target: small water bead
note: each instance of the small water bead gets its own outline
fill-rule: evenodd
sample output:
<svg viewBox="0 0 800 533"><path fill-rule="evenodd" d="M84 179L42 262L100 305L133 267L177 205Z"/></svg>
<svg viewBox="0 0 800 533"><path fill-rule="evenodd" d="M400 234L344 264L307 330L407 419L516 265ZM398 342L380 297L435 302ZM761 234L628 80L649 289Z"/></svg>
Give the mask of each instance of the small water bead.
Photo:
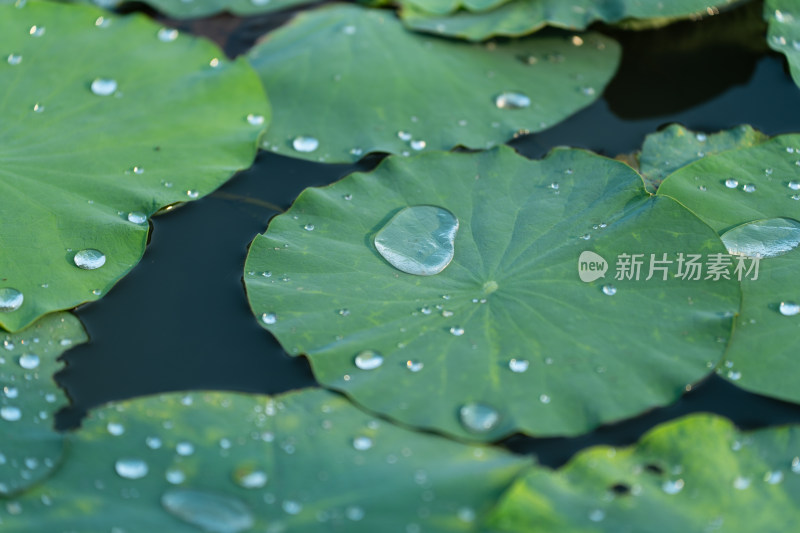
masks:
<svg viewBox="0 0 800 533"><path fill-rule="evenodd" d="M44 106L38 103L36 103L33 107L33 111L36 113L40 113L44 112L45 108Z"/></svg>
<svg viewBox="0 0 800 533"><path fill-rule="evenodd" d="M591 235L587 233L587 234L582 235L580 238L583 240L589 240L591 239Z"/></svg>
<svg viewBox="0 0 800 533"><path fill-rule="evenodd" d="M458 219L449 211L441 207L430 205L419 205L404 208L392 217L376 234L374 240L375 247L382 257L394 267L403 272L415 275L428 276L437 274L445 269L454 258L454 243L459 224Z"/></svg>
<svg viewBox="0 0 800 533"><path fill-rule="evenodd" d="M522 359L511 358L508 364L510 370L515 373L523 373L527 371L529 367L529 361Z"/></svg>
<svg viewBox="0 0 800 533"><path fill-rule="evenodd" d="M443 317L448 318L453 316L454 314L455 313L449 310L442 310L441 315Z"/></svg>
<svg viewBox="0 0 800 533"><path fill-rule="evenodd" d="M21 411L18 407L12 406L5 406L0 409L0 418L10 422L21 420L20 419L22 415Z"/></svg>
<svg viewBox="0 0 800 533"><path fill-rule="evenodd" d="M73 259L74 264L78 267L85 270L92 270L100 268L106 263L106 255L95 249L85 249L76 253Z"/></svg>
<svg viewBox="0 0 800 533"><path fill-rule="evenodd" d="M796 200L800 200L800 194L794 194L796 195L792 195L791 198L792 199L798 201Z"/></svg>
<svg viewBox="0 0 800 533"><path fill-rule="evenodd" d="M215 533L240 533L251 529L255 524L255 519L246 504L238 498L220 493L211 493L198 490L176 488L166 491L161 498L162 506L173 515L187 523L198 527L203 531Z"/></svg>
<svg viewBox="0 0 800 533"><path fill-rule="evenodd" d="M300 513L302 509L302 504L296 501L292 500L284 500L281 506L284 511L288 514L292 515L296 515Z"/></svg>
<svg viewBox="0 0 800 533"><path fill-rule="evenodd" d="M783 481L784 476L783 472L778 470L779 471L770 471L765 474L763 480L769 484L773 485L778 484Z"/></svg>
<svg viewBox="0 0 800 533"><path fill-rule="evenodd" d="M789 189L797 191L798 190L800 190L800 182L796 181L790 181L787 185Z"/></svg>
<svg viewBox="0 0 800 533"><path fill-rule="evenodd" d="M7 60L8 64L13 66L14 65L19 65L22 61L22 56L18 54L13 54L13 53L9 55L8 54Z"/></svg>
<svg viewBox="0 0 800 533"><path fill-rule="evenodd" d="M37 368L40 364L40 359L38 355L32 354L24 354L19 357L18 362L19 366L27 370L32 370Z"/></svg>
<svg viewBox="0 0 800 533"><path fill-rule="evenodd" d="M304 225L304 229L307 231L312 231L315 229L315 225L310 223L308 223Z"/></svg>
<svg viewBox="0 0 800 533"><path fill-rule="evenodd" d="M800 313L800 305L794 302L782 301L779 305L779 311L781 315L788 316L794 316Z"/></svg>
<svg viewBox="0 0 800 533"><path fill-rule="evenodd" d="M162 446L162 442L160 438L152 436L150 436L145 439L145 442L148 448L155 450L156 449L160 449Z"/></svg>
<svg viewBox="0 0 800 533"><path fill-rule="evenodd" d="M234 481L240 486L247 489L256 489L264 487L268 481L268 476L266 472L248 467L237 469L234 473Z"/></svg>
<svg viewBox="0 0 800 533"><path fill-rule="evenodd" d="M44 35L46 30L47 29L43 26L39 26L35 25L30 28L29 33L31 36L36 37L40 37Z"/></svg>
<svg viewBox="0 0 800 533"><path fill-rule="evenodd" d="M364 509L358 506L348 506L345 510L345 515L349 520L354 521L359 521L363 519L365 515Z"/></svg>
<svg viewBox="0 0 800 533"><path fill-rule="evenodd" d="M732 178L728 178L724 183L727 188L731 188L732 189L737 188L739 183L736 179Z"/></svg>
<svg viewBox="0 0 800 533"><path fill-rule="evenodd" d="M246 118L247 122L250 124L254 126L259 126L263 125L265 120L264 117L265 116L253 114L248 114Z"/></svg>
<svg viewBox="0 0 800 533"><path fill-rule="evenodd" d="M191 443L186 441L181 441L176 446L176 451L178 455L183 456L191 456L194 452L194 447Z"/></svg>
<svg viewBox="0 0 800 533"><path fill-rule="evenodd" d="M172 42L176 40L179 34L179 30L172 28L161 28L157 34L159 41L164 42Z"/></svg>
<svg viewBox="0 0 800 533"><path fill-rule="evenodd" d="M14 399L18 397L18 389L15 387L7 387L7 386L3 388L3 390L4 396L9 399Z"/></svg>
<svg viewBox="0 0 800 533"><path fill-rule="evenodd" d="M99 28L105 28L109 27L112 21L110 18L105 18L107 17L100 16L95 20L94 25Z"/></svg>
<svg viewBox="0 0 800 533"><path fill-rule="evenodd" d="M599 522L603 521L605 517L605 513L603 510L599 509L595 509L590 512L588 516L591 521L595 522Z"/></svg>
<svg viewBox="0 0 800 533"><path fill-rule="evenodd" d="M732 370L729 370L727 374L728 378L734 381L738 381L742 376L741 372Z"/></svg>
<svg viewBox="0 0 800 533"><path fill-rule="evenodd" d="M412 134L408 132L402 130L397 132L397 135L400 140L406 141L410 141L412 138Z"/></svg>
<svg viewBox="0 0 800 533"><path fill-rule="evenodd" d="M557 182L554 182L549 185L549 187L550 189L555 190L559 190L560 186Z"/></svg>
<svg viewBox="0 0 800 533"><path fill-rule="evenodd" d="M261 317L262 321L266 324L271 325L276 323L277 321L277 317L275 313L274 312L270 312L268 313L263 313Z"/></svg>
<svg viewBox="0 0 800 533"><path fill-rule="evenodd" d="M411 148L417 151L423 150L426 146L426 141L422 140L412 140L410 143Z"/></svg>
<svg viewBox="0 0 800 533"><path fill-rule="evenodd" d="M459 326L454 326L449 329L450 333L455 336L462 336L465 332L464 328L463 328Z"/></svg>
<svg viewBox="0 0 800 533"><path fill-rule="evenodd" d="M701 133L696 133L695 138L700 142L706 142L707 138L707 136L705 133L699 132Z"/></svg>
<svg viewBox="0 0 800 533"><path fill-rule="evenodd" d="M316 138L308 136L298 136L292 141L292 145L295 150L299 152L308 153L315 151L319 147L319 142Z"/></svg>
<svg viewBox="0 0 800 533"><path fill-rule="evenodd" d="M221 64L219 58L213 58L209 61L209 65L213 68L218 68L220 65Z"/></svg>
<svg viewBox="0 0 800 533"><path fill-rule="evenodd" d="M343 27L342 32L347 35L352 35L356 33L357 29L354 25L348 25Z"/></svg>
<svg viewBox="0 0 800 533"><path fill-rule="evenodd" d="M424 367L424 363L419 361L409 360L406 363L406 368L410 371L415 373L421 371Z"/></svg>
<svg viewBox="0 0 800 533"><path fill-rule="evenodd" d="M524 94L517 92L503 92L495 97L494 102L497 108L502 109L522 109L530 106L531 102L530 98Z"/></svg>
<svg viewBox="0 0 800 533"><path fill-rule="evenodd" d="M544 404L549 404L551 401L551 399L549 395L545 394L541 394L539 397L539 401Z"/></svg>
<svg viewBox="0 0 800 533"><path fill-rule="evenodd" d="M168 469L165 473L165 477L168 482L175 485L181 484L185 481L186 477L185 473L181 469L174 468Z"/></svg>
<svg viewBox="0 0 800 533"><path fill-rule="evenodd" d="M738 476L734 479L733 486L738 490L745 490L749 488L751 484L751 479L740 476Z"/></svg>
<svg viewBox="0 0 800 533"><path fill-rule="evenodd" d="M359 436L353 439L353 446L355 450L361 451L365 451L370 449L373 447L374 443L372 439L368 437L364 436Z"/></svg>
<svg viewBox="0 0 800 533"><path fill-rule="evenodd" d="M11 312L17 310L23 304L24 298L23 294L19 290L8 287L0 288L0 312Z"/></svg>
<svg viewBox="0 0 800 533"><path fill-rule="evenodd" d="M337 314L341 316L349 316L350 314L350 313L349 309L344 308L337 310Z"/></svg>
<svg viewBox="0 0 800 533"><path fill-rule="evenodd" d="M679 493L684 487L684 482L681 478L676 480L669 480L665 481L662 485L662 490L666 493L672 495Z"/></svg>
<svg viewBox="0 0 800 533"><path fill-rule="evenodd" d="M147 217L144 213L140 212L130 212L127 216L127 220L132 223L137 224L143 224L147 221Z"/></svg>
<svg viewBox="0 0 800 533"><path fill-rule="evenodd" d="M117 89L118 85L116 80L107 78L96 78L91 84L91 91L96 95L103 96L107 96L113 94Z"/></svg>
<svg viewBox="0 0 800 533"><path fill-rule="evenodd" d="M462 406L459 411L460 422L468 431L476 433L485 433L490 431L497 426L500 421L500 415L498 411L492 407L485 404L477 403L469 403Z"/></svg>
<svg viewBox="0 0 800 533"><path fill-rule="evenodd" d="M149 468L146 462L137 458L123 458L115 461L115 470L120 477L133 480L145 477L149 473Z"/></svg>
<svg viewBox="0 0 800 533"><path fill-rule="evenodd" d="M592 96L596 94L596 89L590 86L580 87L580 92L585 95L588 96Z"/></svg>
<svg viewBox="0 0 800 533"><path fill-rule="evenodd" d="M756 191L756 186L753 184L746 184L741 187L744 192L751 193Z"/></svg>
<svg viewBox="0 0 800 533"><path fill-rule="evenodd" d="M603 285L601 290L605 295L612 296L616 294L617 293L617 289L614 285L610 284L607 284Z"/></svg>
<svg viewBox="0 0 800 533"><path fill-rule="evenodd" d="M188 190L187 189L186 194L190 199L197 199L199 196L199 192L196 190Z"/></svg>
<svg viewBox="0 0 800 533"><path fill-rule="evenodd" d="M373 370L378 368L383 364L384 360L382 355L372 350L364 350L355 356L354 363L359 369L366 370Z"/></svg>
<svg viewBox="0 0 800 533"><path fill-rule="evenodd" d="M707 187L703 185L701 185L697 188L702 192L703 192L707 191Z"/></svg>
<svg viewBox="0 0 800 533"><path fill-rule="evenodd" d="M363 149L359 148L354 148L350 150L350 153L351 155L360 156L363 154Z"/></svg>

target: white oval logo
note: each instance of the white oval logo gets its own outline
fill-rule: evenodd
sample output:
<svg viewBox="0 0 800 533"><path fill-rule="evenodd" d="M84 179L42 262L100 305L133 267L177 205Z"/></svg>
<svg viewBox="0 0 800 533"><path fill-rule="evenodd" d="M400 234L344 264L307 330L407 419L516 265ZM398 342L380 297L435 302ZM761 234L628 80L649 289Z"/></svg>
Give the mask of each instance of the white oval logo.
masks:
<svg viewBox="0 0 800 533"><path fill-rule="evenodd" d="M604 258L596 253L591 251L585 251L581 253L578 262L578 270L581 281L586 282L592 282L599 278L604 277L609 265Z"/></svg>

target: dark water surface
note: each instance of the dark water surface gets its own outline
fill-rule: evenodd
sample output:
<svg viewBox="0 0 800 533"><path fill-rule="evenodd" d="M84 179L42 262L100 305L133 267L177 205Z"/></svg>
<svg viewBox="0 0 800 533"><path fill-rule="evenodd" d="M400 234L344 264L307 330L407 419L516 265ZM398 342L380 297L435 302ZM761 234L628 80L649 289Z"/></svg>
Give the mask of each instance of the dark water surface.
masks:
<svg viewBox="0 0 800 533"><path fill-rule="evenodd" d="M74 402L57 417L60 428L76 427L87 410L109 401L162 392L191 389L232 390L272 394L316 384L306 359L289 357L269 333L261 328L247 306L242 280L247 247L256 234L263 232L270 217L287 207L305 187L329 184L355 170L372 169L381 158L374 156L356 165L322 165L261 152L252 168L240 173L213 195L154 219L151 240L142 262L103 299L77 310L92 340L64 354L69 366L56 377ZM766 51L758 2L700 23L680 23L658 31L627 32L600 27L621 41L624 49L621 68L601 100L547 131L517 139L509 144L528 157L539 158L556 146L584 147L609 156L636 151L646 134L674 121L696 130L711 132L747 123L769 134L800 132L800 91L789 78L783 57ZM533 439L516 435L503 443L516 452L536 453L544 464L559 466L579 449L598 443L629 444L655 425L691 412L704 411L724 414L744 429L800 421L800 407L748 393L713 375L671 406L574 438ZM198 21L166 23L214 38L231 56L244 52L263 32L287 21L289 13L242 19L225 15Z"/></svg>

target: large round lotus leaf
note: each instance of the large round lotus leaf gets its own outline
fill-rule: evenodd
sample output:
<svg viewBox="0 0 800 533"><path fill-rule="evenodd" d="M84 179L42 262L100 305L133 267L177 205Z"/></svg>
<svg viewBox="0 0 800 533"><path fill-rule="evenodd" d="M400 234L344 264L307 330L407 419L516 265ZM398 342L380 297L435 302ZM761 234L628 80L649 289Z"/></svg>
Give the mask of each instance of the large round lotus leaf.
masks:
<svg viewBox="0 0 800 533"><path fill-rule="evenodd" d="M792 314L792 304L800 302L800 254L792 227L800 222L800 135L784 135L755 147L726 152L694 163L670 175L659 188L659 194L677 199L709 224L733 247L744 238L752 242L753 231L757 231L765 249L785 244L783 254L758 260L758 271L742 277L742 305L721 373L741 387L770 396L800 402L800 392L794 378L800 367L800 314ZM767 230L757 230L766 221ZM736 226L747 224L744 232ZM747 260L748 271L753 261Z"/></svg>
<svg viewBox="0 0 800 533"><path fill-rule="evenodd" d="M699 159L729 150L754 146L768 140L767 136L747 124L712 134L692 131L678 124L673 124L660 131L647 136L637 157L638 169L645 181L647 189L654 192L667 175Z"/></svg>
<svg viewBox="0 0 800 533"><path fill-rule="evenodd" d="M554 472L533 468L509 490L490 517L490 531L542 533L672 533L678 531L748 533L754 531L773 533L795 531L800 520L800 508L797 504L800 493L800 426L773 428L741 433L725 418L705 414L691 416L656 427L631 448L595 447L580 453L561 469Z"/></svg>
<svg viewBox="0 0 800 533"><path fill-rule="evenodd" d="M431 153L412 158L390 157L371 174L355 174L326 188L305 190L287 213L273 218L266 234L254 239L247 262L245 282L253 311L291 354L307 353L319 381L347 393L364 406L403 422L467 438L494 440L518 430L537 435L572 435L676 400L686 385L704 377L720 358L740 296L736 281L680 280L657 271L647 282L650 253L675 259L678 252L725 252L713 231L672 200L648 196L638 175L627 165L580 150L557 150L542 161L529 161L505 146L479 154ZM405 207L433 204L455 215L459 223L452 262L439 275L421 276L398 271L381 256L372 243L385 235L382 228ZM646 254L640 279L614 280L618 254ZM587 250L602 257L585 260L585 274L596 274L587 263L608 261L606 276L584 284L579 277L579 258ZM405 242L427 242L425 231L411 232Z"/></svg>
<svg viewBox="0 0 800 533"><path fill-rule="evenodd" d="M63 437L53 429L53 414L66 403L66 398L53 379L53 374L62 368L56 358L69 347L87 340L86 333L77 318L67 313L56 313L45 317L23 331L3 336L3 344L0 350L0 497L15 493L44 479L60 461L63 445Z"/></svg>
<svg viewBox="0 0 800 533"><path fill-rule="evenodd" d="M411 6L426 13L444 15L455 11L462 8L474 12L481 12L494 9L510 1L511 0L399 0L398 3L404 6Z"/></svg>
<svg viewBox="0 0 800 533"><path fill-rule="evenodd" d="M300 4L309 3L309 0L145 0L145 3L172 18L192 18L203 17L227 11L239 15L245 16L271 12L289 8ZM91 3L104 8L117 8L125 4L137 2L134 0L78 0L84 3Z"/></svg>
<svg viewBox="0 0 800 533"><path fill-rule="evenodd" d="M286 26L275 31L250 52L250 61L259 73L275 107L274 121L263 139L263 147L289 156L329 162L351 162L370 152L408 153L417 150L448 150L458 145L481 149L507 141L520 131L538 131L551 126L597 99L618 65L620 47L608 38L593 34L584 36L584 45L576 46L564 34L505 43L490 47L466 44L422 36L406 31L391 12L339 5L301 14Z"/></svg>
<svg viewBox="0 0 800 533"><path fill-rule="evenodd" d="M792 77L796 84L800 87L800 0L767 0L764 4L764 16L768 23L768 43L770 47L786 56Z"/></svg>
<svg viewBox="0 0 800 533"><path fill-rule="evenodd" d="M45 313L97 299L141 259L148 233L147 217L167 205L200 197L217 188L237 170L250 164L255 154L257 137L268 119L268 106L258 80L246 61L227 62L215 46L199 39L159 31L159 26L140 16L116 18L92 7L30 2L23 7L0 6L0 31L4 61L0 65L0 124L0 273L0 289L13 288L25 297L18 309L0 312L0 325L9 330L19 330ZM91 271L76 267L84 250L98 250L106 256L104 265ZM103 261L88 261L84 266L96 266Z"/></svg>
<svg viewBox="0 0 800 533"><path fill-rule="evenodd" d="M415 30L424 31L476 41L487 39L494 36L520 36L532 33L547 25L576 30L583 30L595 21L615 23L626 19L647 19L652 25L654 20L663 23L677 19L716 13L718 9L713 6L726 6L738 0L719 0L713 3L706 0L671 0L667 2L652 0L615 0L611 1L583 0L566 2L562 0L512 0L495 8L478 12L432 9L422 0L402 0L401 17L406 25Z"/></svg>
<svg viewBox="0 0 800 533"><path fill-rule="evenodd" d="M249 531L282 532L474 531L477 523L530 460L499 450L457 443L436 436L417 433L378 420L356 409L341 396L317 388L275 397L221 393L175 394L125 402L101 409L72 436L64 464L51 479L0 510L3 533L41 531L105 531L192 533L199 531L230 533Z"/></svg>

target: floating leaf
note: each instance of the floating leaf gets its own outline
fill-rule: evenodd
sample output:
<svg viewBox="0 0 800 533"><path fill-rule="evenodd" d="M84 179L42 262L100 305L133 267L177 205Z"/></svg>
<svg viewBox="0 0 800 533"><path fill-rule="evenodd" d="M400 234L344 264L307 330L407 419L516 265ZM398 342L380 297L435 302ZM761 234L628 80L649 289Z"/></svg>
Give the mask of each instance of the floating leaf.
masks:
<svg viewBox="0 0 800 533"><path fill-rule="evenodd" d="M663 130L647 136L638 159L639 171L645 181L648 190L655 191L666 176L696 160L728 150L754 146L768 140L767 136L748 125L744 125L712 134L692 131L678 124L672 124Z"/></svg>
<svg viewBox="0 0 800 533"><path fill-rule="evenodd" d="M606 446L594 447L580 453L561 469L554 472L534 468L507 492L490 517L491 531L589 533L640 531L652 533L682 531L779 532L792 530L800 520L797 500L800 495L800 427L795 426L741 433L727 419L701 413L664 424L650 431L635 446L620 449Z"/></svg>
<svg viewBox="0 0 800 533"><path fill-rule="evenodd" d="M796 0L767 0L764 4L764 17L768 23L768 33L767 38L769 46L773 49L785 55L787 58L792 77L796 84L800 87L800 2Z"/></svg>
<svg viewBox="0 0 800 533"><path fill-rule="evenodd" d="M148 233L147 218L165 205L196 199L214 190L240 168L249 165L255 155L256 141L269 115L262 88L252 70L243 60L228 63L214 45L189 36L166 42L159 38L159 27L141 16L116 18L95 8L30 1L25 7L0 6L0 30L5 47L20 59L0 67L0 84L5 90L0 108L0 210L3 214L0 236L2 288L19 291L25 300L14 310L0 311L0 326L16 331L45 313L97 299L141 259Z"/></svg>
<svg viewBox="0 0 800 533"><path fill-rule="evenodd" d="M236 15L246 16L276 11L307 3L307 0L145 0L146 4L170 17L178 19L204 17L227 11ZM85 3L90 3L106 9L119 8L124 5L133 4L137 0L79 0Z"/></svg>
<svg viewBox="0 0 800 533"><path fill-rule="evenodd" d="M63 447L63 437L53 429L53 416L56 410L64 406L66 398L53 379L53 374L62 368L56 358L69 347L87 341L86 333L76 316L66 313L50 314L22 331L4 336L0 354L0 497L8 496L39 482L46 477L60 461Z"/></svg>
<svg viewBox="0 0 800 533"><path fill-rule="evenodd" d="M796 277L800 267L800 251L794 248L798 239L796 233L800 218L800 135L784 135L757 146L726 152L694 163L670 175L659 188L659 194L675 198L694 212L720 233L733 253L759 253L766 257L768 250L781 249L782 253L759 261L756 280L753 273L742 277L743 302L724 364L718 369L721 374L745 389L791 401L800 402L800 394L793 377L800 369L800 361L796 356L800 343L800 316L787 315L785 311L800 300L800 283Z"/></svg>
<svg viewBox="0 0 800 533"><path fill-rule="evenodd" d="M425 12L431 14L448 14L462 8L470 11L481 12L494 9L506 3L510 0L400 0L400 4L404 6L412 6Z"/></svg>
<svg viewBox="0 0 800 533"><path fill-rule="evenodd" d="M645 19L652 26L655 19L661 25L678 19L717 13L718 9L713 6L725 6L735 3L735 0L711 2L707 0L673 0L668 2L658 1L624 0L609 2L598 2L594 0L583 0L567 2L560 0L512 0L492 9L480 10L442 10L444 5L449 3L436 4L437 9L424 0L402 0L401 18L411 29L457 37L473 41L484 40L494 36L508 36L515 37L530 34L547 25L582 31L595 21L614 23L630 19Z"/></svg>
<svg viewBox="0 0 800 533"><path fill-rule="evenodd" d="M684 281L657 270L648 282L646 265L639 280L614 279L618 254L668 254L673 261L677 252L725 252L715 233L675 202L648 196L638 175L624 164L579 150L556 150L543 161L529 161L505 146L480 154L432 153L412 158L390 157L371 174L355 174L327 188L305 190L287 213L273 218L266 234L254 239L247 262L245 282L253 311L291 354L308 354L316 377L324 384L346 392L362 405L408 424L463 437L492 440L519 430L536 435L570 435L674 401L687 384L701 379L720 358L739 299L736 281ZM439 274L428 276L409 275L391 266L374 247L373 239L402 208L432 204L453 213L459 222L452 262ZM589 284L579 279L579 260L596 266ZM599 265L606 262L607 273L601 278Z"/></svg>
<svg viewBox="0 0 800 533"><path fill-rule="evenodd" d="M286 26L275 31L251 51L250 59L267 89L275 109L274 121L263 139L263 147L293 157L330 162L352 162L369 152L410 153L423 150L448 150L458 145L481 149L506 141L520 132L538 131L551 126L597 99L616 68L620 54L617 43L597 34L584 35L585 46L577 47L564 35L505 43L489 48L426 37L407 32L390 12L340 5L301 14ZM531 66L528 59L537 57L538 65Z"/></svg>
<svg viewBox="0 0 800 533"><path fill-rule="evenodd" d="M209 532L278 531L335 531L362 532L389 531L399 525L424 531L474 531L478 521L529 460L500 450L457 443L435 436L417 433L388 424L363 413L340 396L317 388L275 397L221 393L172 394L115 404L99 410L72 436L64 464L50 480L0 508L3 532L57 531L112 531L118 527L130 531Z"/></svg>

